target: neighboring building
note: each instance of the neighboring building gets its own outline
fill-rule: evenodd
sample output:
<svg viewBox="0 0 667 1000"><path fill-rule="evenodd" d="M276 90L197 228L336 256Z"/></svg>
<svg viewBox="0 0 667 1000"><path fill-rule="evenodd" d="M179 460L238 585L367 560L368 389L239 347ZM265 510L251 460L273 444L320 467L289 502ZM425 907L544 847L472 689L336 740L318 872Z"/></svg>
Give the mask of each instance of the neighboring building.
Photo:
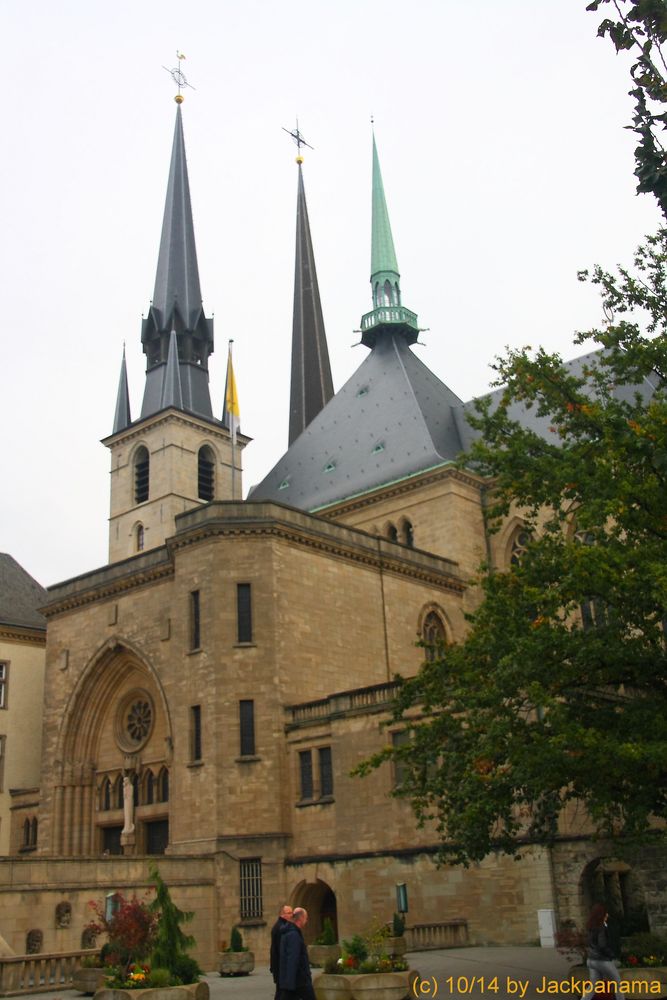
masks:
<svg viewBox="0 0 667 1000"><path fill-rule="evenodd" d="M38 840L38 791L41 761L41 732L45 662L46 620L39 610L49 601L47 592L8 554L0 553L0 855L35 852ZM21 794L23 804L21 824L15 824L14 836L10 839L11 815L13 796Z"/></svg>
<svg viewBox="0 0 667 1000"><path fill-rule="evenodd" d="M344 936L392 916L397 882L408 885L410 935L417 946L470 942L523 943L538 937L538 909L580 919L596 878L612 885L621 905L649 914L656 928L665 915L658 874L663 857L645 850L634 870L572 823L555 849L527 848L520 862L494 855L469 870L434 867L437 834L429 825L417 831L409 806L387 795L401 776L387 766L363 781L349 777L352 766L387 741L407 738L398 725L385 730L395 673L415 674L423 656L417 638L459 640L477 598L470 582L482 558L501 568L520 555L526 532L517 516L493 537L486 534L483 513L485 483L454 463L471 438L464 405L411 351L419 332L416 315L405 307L375 144L373 150L372 310L362 318L362 340L370 353L344 387L333 397L300 162L297 204L297 247L289 449L245 503L241 498L241 451L250 439L235 431L230 414L215 418L208 390L208 359L213 350L213 323L203 314L179 106L154 296L141 333L148 369L141 417L132 421L124 359L110 448L111 472L110 564L50 588L38 846L26 888L22 859L7 860L0 887L3 916L0 931L16 951L37 940L47 952L79 947L90 897L146 887L148 858L155 857L179 904L196 912L193 928L202 965L214 969L216 952L238 922L249 946L262 955L268 946L268 929L284 900L309 907L311 937L329 915ZM17 801L14 827L20 831L33 806ZM67 924L55 918L69 906Z"/></svg>

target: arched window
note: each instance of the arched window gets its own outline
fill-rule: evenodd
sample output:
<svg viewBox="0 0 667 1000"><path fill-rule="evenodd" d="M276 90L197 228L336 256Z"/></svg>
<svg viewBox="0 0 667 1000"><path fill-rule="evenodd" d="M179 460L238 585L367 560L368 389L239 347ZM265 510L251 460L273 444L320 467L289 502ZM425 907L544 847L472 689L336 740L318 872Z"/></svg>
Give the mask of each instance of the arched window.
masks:
<svg viewBox="0 0 667 1000"><path fill-rule="evenodd" d="M524 557L528 547L532 540L532 533L524 527L520 527L515 532L512 538L510 549L510 563L513 565L519 565Z"/></svg>
<svg viewBox="0 0 667 1000"><path fill-rule="evenodd" d="M422 640L426 647L425 652L425 657L427 661L432 662L442 657L443 652L443 648L446 642L446 630L442 619L436 611L429 611L425 616L422 627Z"/></svg>
<svg viewBox="0 0 667 1000"><path fill-rule="evenodd" d="M123 780L122 775L119 774L114 785L114 802L115 808L122 809L124 806L124 797Z"/></svg>
<svg viewBox="0 0 667 1000"><path fill-rule="evenodd" d="M149 499L149 485L150 459L148 451L144 445L138 448L134 458L134 473L135 503L138 504L145 502Z"/></svg>
<svg viewBox="0 0 667 1000"><path fill-rule="evenodd" d="M136 551L141 553L144 549L145 543L145 536L144 527L142 524L138 524L136 528Z"/></svg>
<svg viewBox="0 0 667 1000"><path fill-rule="evenodd" d="M398 542L398 532L396 527L393 523L389 523L386 529L386 533L389 540L394 542Z"/></svg>
<svg viewBox="0 0 667 1000"><path fill-rule="evenodd" d="M144 778L144 802L148 805L153 804L155 797L155 779L152 770L148 769Z"/></svg>
<svg viewBox="0 0 667 1000"><path fill-rule="evenodd" d="M105 811L112 809L112 796L111 783L108 777L103 780L101 791L101 810Z"/></svg>
<svg viewBox="0 0 667 1000"><path fill-rule="evenodd" d="M215 498L215 457L213 451L209 446L205 445L199 449L198 458L198 498L206 502L211 501Z"/></svg>
<svg viewBox="0 0 667 1000"><path fill-rule="evenodd" d="M412 523L407 518L403 518L401 522L400 541L405 545L409 547L414 547L414 533Z"/></svg>
<svg viewBox="0 0 667 1000"><path fill-rule="evenodd" d="M31 824L31 847L37 847L38 829L38 821L36 817L33 817Z"/></svg>
<svg viewBox="0 0 667 1000"><path fill-rule="evenodd" d="M384 291L385 303L388 305L394 305L393 296L393 289L390 281L387 279L384 285Z"/></svg>
<svg viewBox="0 0 667 1000"><path fill-rule="evenodd" d="M599 628L609 623L609 608L606 602L599 596L592 596L580 604L580 610L582 626L584 631L594 628ZM575 540L581 544L590 546L596 544L596 535L590 531L576 531Z"/></svg>
<svg viewBox="0 0 667 1000"><path fill-rule="evenodd" d="M159 773L158 778L158 801L163 802L169 801L169 773L166 768L162 768Z"/></svg>

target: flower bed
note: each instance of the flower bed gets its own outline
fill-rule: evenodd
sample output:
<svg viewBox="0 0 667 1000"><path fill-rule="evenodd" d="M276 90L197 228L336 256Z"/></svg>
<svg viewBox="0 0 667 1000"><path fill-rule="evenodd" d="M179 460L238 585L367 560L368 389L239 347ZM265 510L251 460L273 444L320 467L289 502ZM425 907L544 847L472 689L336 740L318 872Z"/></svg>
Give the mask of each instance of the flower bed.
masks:
<svg viewBox="0 0 667 1000"><path fill-rule="evenodd" d="M182 986L138 988L125 989L121 988L105 988L98 990L95 994L95 1000L139 1000L140 997L144 1000L209 1000L210 991L208 983L204 981Z"/></svg>

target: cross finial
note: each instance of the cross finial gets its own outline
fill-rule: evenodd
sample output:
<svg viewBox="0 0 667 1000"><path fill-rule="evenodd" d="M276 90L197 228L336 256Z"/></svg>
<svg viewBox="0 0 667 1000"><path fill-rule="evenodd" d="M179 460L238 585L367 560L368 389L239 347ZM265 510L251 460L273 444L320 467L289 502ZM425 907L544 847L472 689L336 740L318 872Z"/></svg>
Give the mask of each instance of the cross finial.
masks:
<svg viewBox="0 0 667 1000"><path fill-rule="evenodd" d="M297 145L298 151L296 161L299 165L303 162L303 158L301 154L301 147L306 146L311 149L314 149L306 141L299 129L298 122L298 117L296 120L296 126L294 130L290 130L283 127L283 130L287 132L293 139Z"/></svg>
<svg viewBox="0 0 667 1000"><path fill-rule="evenodd" d="M178 61L178 65L173 68L163 67L171 76L178 89L178 92L174 99L177 104L181 104L184 99L181 90L185 88L195 89L187 80L181 68L181 62L187 57L178 49L176 53Z"/></svg>

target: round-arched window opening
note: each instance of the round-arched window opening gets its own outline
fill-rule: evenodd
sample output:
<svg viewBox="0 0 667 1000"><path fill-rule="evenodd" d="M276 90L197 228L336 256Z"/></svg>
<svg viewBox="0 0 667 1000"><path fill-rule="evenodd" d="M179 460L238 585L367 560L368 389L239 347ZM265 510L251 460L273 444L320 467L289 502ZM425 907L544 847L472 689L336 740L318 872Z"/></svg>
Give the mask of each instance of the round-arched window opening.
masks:
<svg viewBox="0 0 667 1000"><path fill-rule="evenodd" d="M120 704L115 721L115 735L118 746L125 752L134 752L142 748L148 741L152 733L155 717L155 712L152 698L147 691L140 689L135 689L124 697Z"/></svg>

